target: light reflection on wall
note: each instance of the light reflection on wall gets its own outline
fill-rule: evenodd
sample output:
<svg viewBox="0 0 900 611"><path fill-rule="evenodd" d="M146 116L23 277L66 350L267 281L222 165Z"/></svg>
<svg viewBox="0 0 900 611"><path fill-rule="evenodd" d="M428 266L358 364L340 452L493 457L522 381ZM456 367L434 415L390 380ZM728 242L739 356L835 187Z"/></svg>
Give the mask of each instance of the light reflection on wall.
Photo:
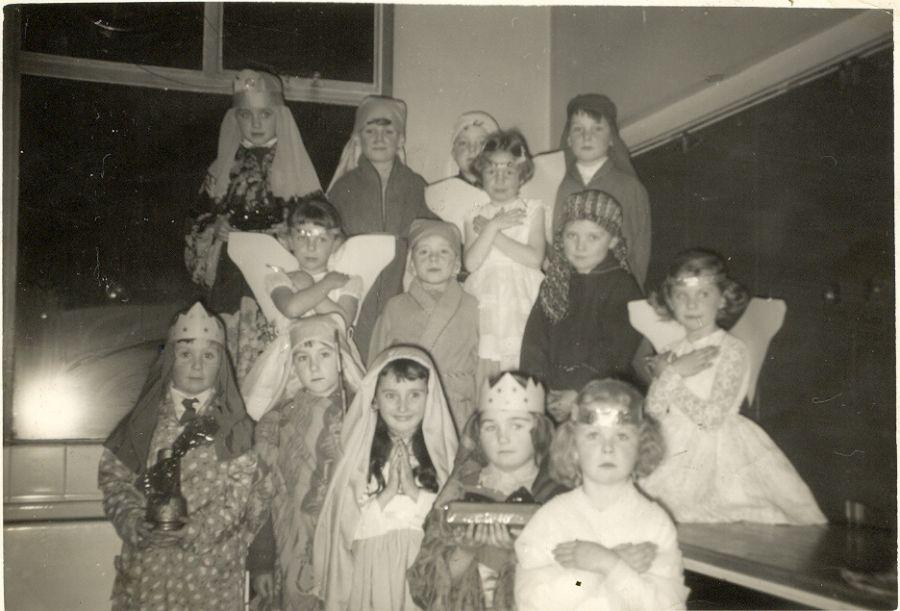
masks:
<svg viewBox="0 0 900 611"><path fill-rule="evenodd" d="M17 342L15 360L16 369L12 411L13 440L104 439L133 405L146 379L151 364L158 354L173 314L184 304L167 304L153 306L121 305L50 312L25 333L16 333L23 341Z"/></svg>

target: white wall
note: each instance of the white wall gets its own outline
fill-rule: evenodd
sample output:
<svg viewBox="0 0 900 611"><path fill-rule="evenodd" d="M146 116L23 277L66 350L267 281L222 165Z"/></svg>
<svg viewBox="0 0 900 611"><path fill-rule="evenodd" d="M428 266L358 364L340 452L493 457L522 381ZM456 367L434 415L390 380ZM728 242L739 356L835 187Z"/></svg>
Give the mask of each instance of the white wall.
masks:
<svg viewBox="0 0 900 611"><path fill-rule="evenodd" d="M445 6L397 4L395 8L394 33L394 95L406 101L408 106L407 149L409 166L430 182L445 176L450 146L450 132L457 115L469 110L485 110L494 116L503 127L519 127L525 135L534 153L548 150L551 141L549 128L550 102L550 7Z"/></svg>

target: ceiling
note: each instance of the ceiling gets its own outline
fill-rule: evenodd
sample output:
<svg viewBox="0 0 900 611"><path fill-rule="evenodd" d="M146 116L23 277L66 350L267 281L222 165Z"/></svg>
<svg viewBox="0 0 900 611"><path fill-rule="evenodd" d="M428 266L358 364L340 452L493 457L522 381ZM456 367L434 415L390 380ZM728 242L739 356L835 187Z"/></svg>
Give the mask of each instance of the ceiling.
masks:
<svg viewBox="0 0 900 611"><path fill-rule="evenodd" d="M623 125L664 108L805 40L863 12L856 10L694 7L644 7L558 6L551 10L552 71L551 78L553 130L560 133L565 117L565 102L576 94L591 91L607 93L619 107L619 124Z"/></svg>

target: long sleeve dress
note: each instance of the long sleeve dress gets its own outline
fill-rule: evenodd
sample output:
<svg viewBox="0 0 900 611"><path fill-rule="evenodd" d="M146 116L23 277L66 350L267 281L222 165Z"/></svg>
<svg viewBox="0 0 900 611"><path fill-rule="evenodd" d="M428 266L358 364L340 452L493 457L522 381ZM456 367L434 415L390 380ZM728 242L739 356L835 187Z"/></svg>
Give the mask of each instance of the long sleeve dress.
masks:
<svg viewBox="0 0 900 611"><path fill-rule="evenodd" d="M257 537L250 551L251 571L277 572L282 608L294 610L319 608L319 599L314 595L313 544L317 519L335 465L340 456L340 433L344 412L339 390L327 397L317 396L302 389L298 395L267 412L260 420L255 431L255 447L264 470L273 480L274 496L271 507L271 523Z"/></svg>
<svg viewBox="0 0 900 611"><path fill-rule="evenodd" d="M722 522L745 521L768 523L817 524L827 522L811 492L787 458L760 427L738 412L748 388L749 368L747 349L741 340L720 329L694 343L684 338L669 348L677 356L708 346L719 346L719 352L710 368L684 379L671 368L666 368L650 387L646 407L661 423L667 447L666 459L652 474L639 482L644 491L667 507L678 522Z"/></svg>
<svg viewBox="0 0 900 611"><path fill-rule="evenodd" d="M190 449L181 460L181 491L186 499L190 521L184 538L179 544L165 547L140 547L136 527L144 519L147 501L145 495L134 485L138 476L108 449L103 452L99 468L99 486L103 494L103 508L123 542L121 553L115 560L116 575L112 596L112 609L180 609L243 610L244 566L250 532L259 526L251 516L261 516L262 510L250 508L251 504L264 504L266 497L251 493L257 468L257 458L251 451L228 461L219 461L211 444ZM154 463L159 449L169 448L185 427L179 423L171 398L162 401L158 423L152 437L147 467Z"/></svg>
<svg viewBox="0 0 900 611"><path fill-rule="evenodd" d="M526 323L539 292L543 274L539 269L526 266L513 260L494 245L478 269L472 270L465 283L465 289L479 301L479 357L483 360L500 364L498 371L515 369L519 366L521 346ZM491 203L478 207L470 213L469 221L480 215L490 220L501 211L520 210L525 211L525 219L521 224L502 231L503 235L522 244L527 244L531 226L535 221L535 217L544 215L544 204L538 200L518 199L503 206Z"/></svg>
<svg viewBox="0 0 900 611"><path fill-rule="evenodd" d="M392 262L383 270L361 305L355 328L354 339L364 360L368 357L371 334L377 318L390 298L402 292L402 282L407 258L409 225L416 218L435 218L434 214L427 208L424 195L425 180L397 159L384 189L379 173L367 158L361 157L357 167L344 175L328 189L328 197L340 213L345 229L351 236L372 233L388 233L396 236L396 255Z"/></svg>
<svg viewBox="0 0 900 611"><path fill-rule="evenodd" d="M558 496L539 509L516 541L515 547L519 563L515 581L515 597L520 611L548 611L562 609L577 611L632 611L684 609L688 591L684 584L681 552L678 547L675 527L661 507L645 498L632 486L613 506L601 511L594 506L581 487ZM556 562L551 551L559 544L577 539L594 542L609 548L626 543L652 542L657 546L655 558L646 572L638 573L620 559L606 576L597 573L565 568Z"/></svg>
<svg viewBox="0 0 900 611"><path fill-rule="evenodd" d="M627 377L630 373L630 364L641 338L628 321L628 302L642 297L639 287L633 277L621 267L613 256L609 255L589 274L572 273L569 286L568 313L555 325L545 312L540 300L535 303L526 325L522 345L521 370L540 379L551 390L580 390L589 380L610 377Z"/></svg>
<svg viewBox="0 0 900 611"><path fill-rule="evenodd" d="M477 365L478 329L478 304L474 297L464 291L457 281L452 280L442 294L436 295L426 291L418 280L413 279L408 291L391 299L375 325L370 346L370 355L378 355L387 347L397 344L409 344L421 347L431 355L438 369L457 431L461 432L469 416L474 412L477 393L475 378Z"/></svg>

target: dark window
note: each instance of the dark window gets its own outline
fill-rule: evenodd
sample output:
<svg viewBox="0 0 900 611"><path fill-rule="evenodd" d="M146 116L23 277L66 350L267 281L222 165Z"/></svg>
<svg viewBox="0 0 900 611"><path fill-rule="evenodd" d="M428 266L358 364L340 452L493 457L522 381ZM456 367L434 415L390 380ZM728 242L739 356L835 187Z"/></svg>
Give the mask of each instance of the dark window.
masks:
<svg viewBox="0 0 900 611"><path fill-rule="evenodd" d="M373 52L375 41L375 6L368 4L224 3L223 8L224 21L223 34L223 61L225 69L238 69L249 66L262 67L278 73L310 78L317 74L324 79L355 82L374 82Z"/></svg>
<svg viewBox="0 0 900 611"><path fill-rule="evenodd" d="M204 8L202 3L111 3L107 4L42 4L20 5L22 50L65 56L156 66L190 69L202 69L202 57Z"/></svg>
<svg viewBox="0 0 900 611"><path fill-rule="evenodd" d="M12 429L17 439L104 438L133 402L174 312L201 294L191 282L183 262L185 222L197 200L199 187L216 150L219 126L230 101L229 96L171 91L30 76L22 77L16 336L16 381ZM353 125L354 107L305 103L289 103L323 185L327 184ZM30 392L48 379L61 380L56 386L61 414L54 417L28 410Z"/></svg>

